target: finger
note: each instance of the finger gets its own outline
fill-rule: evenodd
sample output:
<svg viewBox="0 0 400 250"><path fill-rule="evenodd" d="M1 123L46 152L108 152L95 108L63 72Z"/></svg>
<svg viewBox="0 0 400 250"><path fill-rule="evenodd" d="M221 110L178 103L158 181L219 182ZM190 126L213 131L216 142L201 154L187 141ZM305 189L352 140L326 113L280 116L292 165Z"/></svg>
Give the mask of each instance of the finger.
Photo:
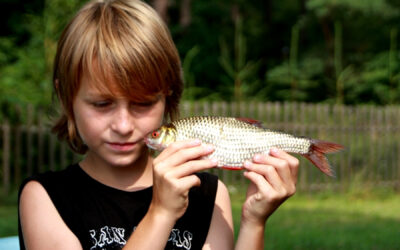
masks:
<svg viewBox="0 0 400 250"><path fill-rule="evenodd" d="M255 172L247 171L245 173L244 171L244 176L248 179L257 187L257 191L255 194L256 201L257 200L261 200L263 195L274 192L274 190L270 183L265 180L264 176Z"/></svg>
<svg viewBox="0 0 400 250"><path fill-rule="evenodd" d="M291 172L292 178L297 181L299 164L299 160L295 157L282 150L276 148L272 148L270 151L270 155L278 158L286 160L289 164L289 165Z"/></svg>
<svg viewBox="0 0 400 250"><path fill-rule="evenodd" d="M195 186L199 186L201 185L201 181L199 177L195 175L188 175L190 176L186 176L180 179L179 180L179 184L181 188L182 191L183 189L185 193L186 192L190 190L190 188L194 187Z"/></svg>
<svg viewBox="0 0 400 250"><path fill-rule="evenodd" d="M269 183L276 191L281 192L285 190L284 184L276 169L272 166L271 165L259 164L246 161L244 165L247 170L253 172L254 172L264 177L264 181L270 182Z"/></svg>
<svg viewBox="0 0 400 250"><path fill-rule="evenodd" d="M172 167L175 167L185 163L191 160L197 159L203 156L205 156L213 152L215 148L211 145L200 145L202 146L198 146L189 148L183 148L170 155L162 161L159 161L159 159L155 160L155 161L154 165L155 169L160 170L164 169L165 171Z"/></svg>
<svg viewBox="0 0 400 250"><path fill-rule="evenodd" d="M180 178L191 175L197 172L212 168L217 166L218 165L218 161L214 159L203 159L199 160L195 160L189 161L175 168L171 169L171 176L172 176L176 178Z"/></svg>
<svg viewBox="0 0 400 250"><path fill-rule="evenodd" d="M269 165L273 166L276 170L284 184L287 184L286 187L290 187L295 184L293 178L289 164L287 160L267 155L263 154L264 155L257 154L259 155L255 155L253 159L255 163Z"/></svg>
<svg viewBox="0 0 400 250"><path fill-rule="evenodd" d="M160 161L162 161L169 157L169 156L182 149L186 148L195 147L201 145L201 141L197 139L193 139L195 140L191 140L179 141L175 142L169 145L166 149L161 152L155 160L155 164Z"/></svg>

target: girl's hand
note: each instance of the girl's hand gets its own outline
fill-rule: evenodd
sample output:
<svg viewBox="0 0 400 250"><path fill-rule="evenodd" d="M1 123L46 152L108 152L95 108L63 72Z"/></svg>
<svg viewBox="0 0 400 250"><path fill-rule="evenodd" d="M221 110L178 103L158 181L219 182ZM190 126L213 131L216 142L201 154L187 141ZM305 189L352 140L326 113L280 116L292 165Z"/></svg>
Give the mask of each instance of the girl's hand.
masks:
<svg viewBox="0 0 400 250"><path fill-rule="evenodd" d="M158 157L153 160L153 195L150 210L162 215L166 218L171 219L175 221L183 215L188 205L188 195L190 188L200 185L200 179L194 173L217 166L217 162L209 159L202 159L202 157L212 153L215 148L211 145L202 145L200 140L195 140L191 141L183 141L173 143L160 153Z"/></svg>
<svg viewBox="0 0 400 250"><path fill-rule="evenodd" d="M244 174L251 182L247 192L246 200L243 206L242 215L242 220L264 226L265 223L268 218L284 201L295 193L297 180L299 161L298 159L281 150L274 148L271 150L269 155L255 155L252 162L246 162L245 167L247 171Z"/></svg>

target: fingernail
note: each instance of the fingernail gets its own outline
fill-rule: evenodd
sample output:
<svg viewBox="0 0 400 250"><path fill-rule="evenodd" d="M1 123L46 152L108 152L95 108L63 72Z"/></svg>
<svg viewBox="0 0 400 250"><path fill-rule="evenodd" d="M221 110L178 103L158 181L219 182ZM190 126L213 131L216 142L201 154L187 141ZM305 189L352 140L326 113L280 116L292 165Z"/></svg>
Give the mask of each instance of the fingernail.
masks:
<svg viewBox="0 0 400 250"><path fill-rule="evenodd" d="M245 161L244 163L244 167L249 168L247 167L251 167L252 163L249 161Z"/></svg>
<svg viewBox="0 0 400 250"><path fill-rule="evenodd" d="M259 154L256 154L253 159L256 161L260 161L262 158L263 157Z"/></svg>
<svg viewBox="0 0 400 250"><path fill-rule="evenodd" d="M212 145L208 145L210 144L204 146L204 147L207 153L208 152L212 152L214 150L214 146Z"/></svg>
<svg viewBox="0 0 400 250"><path fill-rule="evenodd" d="M194 146L199 145L201 144L201 140L197 139L195 139L191 141L190 144Z"/></svg>
<svg viewBox="0 0 400 250"><path fill-rule="evenodd" d="M279 151L277 148L274 147L270 149L270 154L274 155L278 155Z"/></svg>
<svg viewBox="0 0 400 250"><path fill-rule="evenodd" d="M213 158L212 160L211 158L211 161L213 165L218 165L218 160Z"/></svg>

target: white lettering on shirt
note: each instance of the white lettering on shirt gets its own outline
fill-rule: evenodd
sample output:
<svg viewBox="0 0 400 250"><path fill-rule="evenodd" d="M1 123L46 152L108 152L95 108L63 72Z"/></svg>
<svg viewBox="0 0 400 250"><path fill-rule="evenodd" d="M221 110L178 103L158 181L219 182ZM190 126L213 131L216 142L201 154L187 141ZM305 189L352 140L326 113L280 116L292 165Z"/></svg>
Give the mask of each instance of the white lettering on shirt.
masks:
<svg viewBox="0 0 400 250"><path fill-rule="evenodd" d="M125 234L125 229L123 228L105 226L97 230L93 229L89 231L90 236L92 240L93 246L89 249L93 250L98 249L106 249L110 247L114 248L118 247L122 248L126 243ZM181 249L190 250L192 245L191 244L193 238L193 234L185 229L182 234L179 229L172 229L168 242L171 242L172 245ZM135 227L133 231L137 228Z"/></svg>

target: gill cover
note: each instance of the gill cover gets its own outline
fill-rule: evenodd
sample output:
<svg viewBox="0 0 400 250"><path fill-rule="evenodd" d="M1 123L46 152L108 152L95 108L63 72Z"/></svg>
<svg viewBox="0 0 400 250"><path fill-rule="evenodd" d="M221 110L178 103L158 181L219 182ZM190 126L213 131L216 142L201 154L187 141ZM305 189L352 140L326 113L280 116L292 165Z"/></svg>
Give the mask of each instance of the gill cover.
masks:
<svg viewBox="0 0 400 250"><path fill-rule="evenodd" d="M175 141L176 137L176 130L175 126L172 125L174 124L169 124L163 126L147 135L145 141L148 147L153 149L156 150L160 151L164 149L170 144Z"/></svg>

